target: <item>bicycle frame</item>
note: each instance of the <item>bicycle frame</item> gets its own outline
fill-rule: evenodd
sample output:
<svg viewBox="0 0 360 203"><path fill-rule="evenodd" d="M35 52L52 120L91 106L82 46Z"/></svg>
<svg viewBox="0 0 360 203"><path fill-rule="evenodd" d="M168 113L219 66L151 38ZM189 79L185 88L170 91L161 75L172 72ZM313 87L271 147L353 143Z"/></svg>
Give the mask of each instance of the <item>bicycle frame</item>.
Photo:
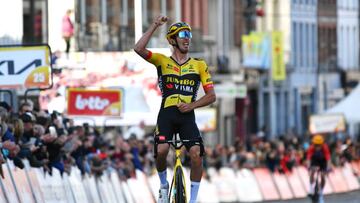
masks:
<svg viewBox="0 0 360 203"><path fill-rule="evenodd" d="M181 173L181 178L184 191L184 198L186 203L187 201L187 195L186 188L185 177L183 171L181 159L180 157L182 153L181 150L185 143L196 143L198 142L202 144L202 139L186 140L177 140L175 135L175 139L171 140L163 140L155 139L156 144L161 144L166 143L172 145L175 150L175 162L173 176L171 185L168 199L170 203L170 198L173 198L173 200L175 199L175 195L177 191L175 192L172 191L173 187L176 186L177 182L176 181L176 175L177 169L180 169Z"/></svg>

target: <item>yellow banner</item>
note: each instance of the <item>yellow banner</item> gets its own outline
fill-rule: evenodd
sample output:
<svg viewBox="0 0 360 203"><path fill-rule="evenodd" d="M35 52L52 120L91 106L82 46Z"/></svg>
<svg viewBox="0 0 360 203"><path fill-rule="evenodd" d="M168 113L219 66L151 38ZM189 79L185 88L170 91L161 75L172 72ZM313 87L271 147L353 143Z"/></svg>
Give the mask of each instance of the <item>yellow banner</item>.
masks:
<svg viewBox="0 0 360 203"><path fill-rule="evenodd" d="M271 45L272 49L272 76L273 80L279 81L280 80L285 80L286 78L286 71L284 62L283 39L282 32L277 31L273 31L272 34L272 41Z"/></svg>

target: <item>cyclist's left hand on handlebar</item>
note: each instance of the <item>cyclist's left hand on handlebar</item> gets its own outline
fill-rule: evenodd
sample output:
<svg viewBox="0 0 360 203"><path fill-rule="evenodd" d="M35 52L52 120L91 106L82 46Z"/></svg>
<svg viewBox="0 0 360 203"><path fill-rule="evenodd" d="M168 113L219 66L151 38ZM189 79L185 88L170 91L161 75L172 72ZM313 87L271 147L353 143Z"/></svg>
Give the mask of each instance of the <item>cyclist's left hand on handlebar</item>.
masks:
<svg viewBox="0 0 360 203"><path fill-rule="evenodd" d="M193 108L191 104L184 103L181 103L177 104L177 106L180 112L184 113L189 112L193 110Z"/></svg>

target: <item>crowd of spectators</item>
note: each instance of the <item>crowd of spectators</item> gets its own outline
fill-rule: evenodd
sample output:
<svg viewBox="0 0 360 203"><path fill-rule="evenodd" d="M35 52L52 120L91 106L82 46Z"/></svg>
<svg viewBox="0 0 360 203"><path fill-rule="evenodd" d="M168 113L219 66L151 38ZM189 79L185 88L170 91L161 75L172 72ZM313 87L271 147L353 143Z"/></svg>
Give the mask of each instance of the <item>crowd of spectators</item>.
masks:
<svg viewBox="0 0 360 203"><path fill-rule="evenodd" d="M48 112L34 109L32 103L22 103L16 113L6 102L0 102L0 127L1 143L0 164L11 160L16 167L23 169L25 158L29 161L31 167L41 168L47 173L52 174L54 169L59 170L60 174L71 173L73 166L77 166L83 176L88 175L100 176L109 171L117 171L120 178L124 180L130 177L134 177L136 169L143 171L146 175L150 175L156 173L153 152L153 135L151 131L146 133L141 131L144 135L138 136L139 130L128 130L135 133L122 132L119 128L112 127L98 128L88 124L74 125L74 121L56 112ZM307 149L309 145L309 139L294 135L280 136L276 139L270 141L264 136L251 135L245 142L238 140L231 146L224 146L218 143L215 147L205 146L204 169L211 167L217 168L228 167L236 169L245 168L266 167L273 172L289 173L294 166L304 164ZM328 139L332 157L332 163L337 166L342 165L348 161L359 159L360 153L359 141L345 137L340 138ZM183 162L185 166L189 164L189 159L185 154ZM169 165L173 156L169 155Z"/></svg>
<svg viewBox="0 0 360 203"><path fill-rule="evenodd" d="M311 144L311 136L305 136L306 138L294 135L280 136L275 139L270 140L253 134L244 145L241 141L237 141L231 146L223 146L219 144L213 149L207 148L206 166L218 168L225 166L230 167L235 169L246 168L266 167L272 172L288 173L292 171L293 167L302 165L307 166L306 156L307 150ZM343 166L345 163L360 159L360 141L346 136L339 137L331 135L324 135L327 141L326 142L330 149L332 166L330 167Z"/></svg>
<svg viewBox="0 0 360 203"><path fill-rule="evenodd" d="M127 139L124 139L121 131L115 128L111 128L99 129L86 123L82 125L74 125L74 121L56 112L49 113L45 111L34 110L32 104L28 103L21 104L17 113L5 102L0 102L0 125L1 145L0 162L3 163L8 160L13 161L15 166L21 169L25 167L23 159L27 159L31 167L43 168L44 172L48 173L52 175L54 169L59 170L60 174L69 173L74 165L80 170L82 175L86 174L99 176L108 170L117 170L122 180L135 175L135 168L150 174L154 168L154 160L152 154L152 135L147 135L141 139L138 139L135 134L131 134Z"/></svg>

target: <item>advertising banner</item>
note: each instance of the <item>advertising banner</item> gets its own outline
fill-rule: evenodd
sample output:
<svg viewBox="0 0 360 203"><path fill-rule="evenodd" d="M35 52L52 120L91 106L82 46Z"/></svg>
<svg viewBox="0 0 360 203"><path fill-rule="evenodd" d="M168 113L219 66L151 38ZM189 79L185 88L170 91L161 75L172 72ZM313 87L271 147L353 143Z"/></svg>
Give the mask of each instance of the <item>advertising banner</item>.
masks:
<svg viewBox="0 0 360 203"><path fill-rule="evenodd" d="M51 69L50 56L51 52L49 46L45 45L39 46L24 46L0 47L0 88L46 88L50 86L51 82Z"/></svg>
<svg viewBox="0 0 360 203"><path fill-rule="evenodd" d="M273 31L271 36L272 40L272 47L271 45L272 53L272 76L273 80L277 81L286 79L286 71L284 61L283 41L283 37L282 32L277 31Z"/></svg>
<svg viewBox="0 0 360 203"><path fill-rule="evenodd" d="M243 62L243 66L246 68L251 68L268 69L270 66L270 47L271 43L269 37L269 35L265 33L250 33L252 34L242 36L242 42Z"/></svg>
<svg viewBox="0 0 360 203"><path fill-rule="evenodd" d="M200 108L195 110L196 120L196 122L200 131L206 132L215 131L216 129L217 121L216 117L217 119L216 109L214 108Z"/></svg>
<svg viewBox="0 0 360 203"><path fill-rule="evenodd" d="M227 83L220 83L215 85L215 92L217 97L220 98L245 98L247 94L247 86L243 84Z"/></svg>
<svg viewBox="0 0 360 203"><path fill-rule="evenodd" d="M310 116L309 129L311 134L324 133L342 132L346 130L346 124L345 119L343 114L327 114L325 115L314 115Z"/></svg>
<svg viewBox="0 0 360 203"><path fill-rule="evenodd" d="M343 114L326 114L322 115L314 115L310 116L309 126L310 134L325 133L342 132L346 130L346 124L345 119Z"/></svg>
<svg viewBox="0 0 360 203"><path fill-rule="evenodd" d="M71 89L67 89L67 114L71 116L75 115L80 116L120 116L122 109L122 100L123 94L121 89L119 90L104 89L100 90Z"/></svg>

